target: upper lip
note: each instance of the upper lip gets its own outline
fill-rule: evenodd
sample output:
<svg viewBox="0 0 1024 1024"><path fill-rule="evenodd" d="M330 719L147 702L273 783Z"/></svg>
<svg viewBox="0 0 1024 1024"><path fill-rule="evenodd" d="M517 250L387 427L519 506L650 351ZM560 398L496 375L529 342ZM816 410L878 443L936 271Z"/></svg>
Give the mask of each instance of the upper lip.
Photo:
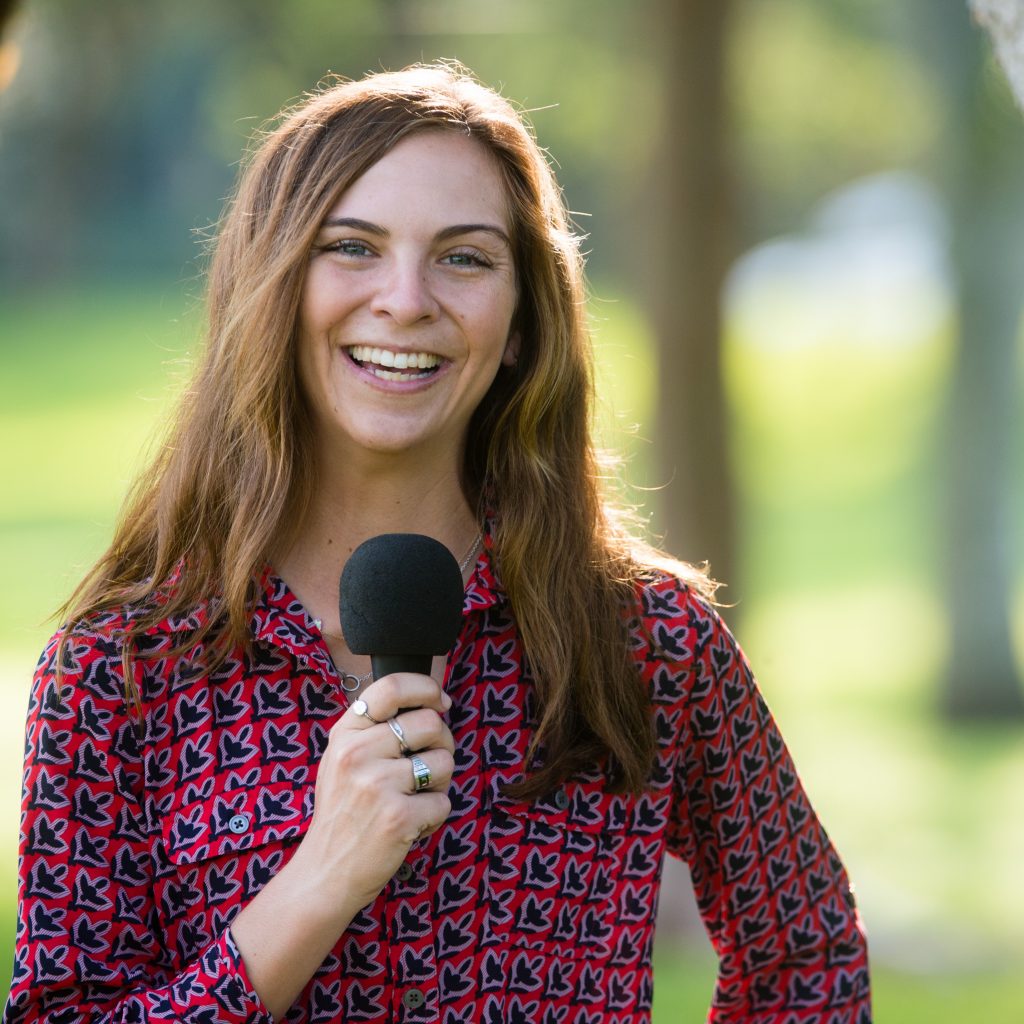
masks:
<svg viewBox="0 0 1024 1024"><path fill-rule="evenodd" d="M368 344L354 344L345 347L347 352L355 359L361 362L368 362L395 369L429 369L439 365L443 357L437 354L424 350L403 350L390 347Z"/></svg>

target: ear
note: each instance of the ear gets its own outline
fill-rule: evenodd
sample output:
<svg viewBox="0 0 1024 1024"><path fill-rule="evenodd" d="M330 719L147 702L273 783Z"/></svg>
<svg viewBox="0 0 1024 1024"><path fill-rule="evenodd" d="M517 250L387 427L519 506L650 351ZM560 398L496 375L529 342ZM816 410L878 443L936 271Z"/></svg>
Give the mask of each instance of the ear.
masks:
<svg viewBox="0 0 1024 1024"><path fill-rule="evenodd" d="M516 365L519 357L521 340L519 331L515 331L510 334L503 353L501 361L503 366L512 367Z"/></svg>

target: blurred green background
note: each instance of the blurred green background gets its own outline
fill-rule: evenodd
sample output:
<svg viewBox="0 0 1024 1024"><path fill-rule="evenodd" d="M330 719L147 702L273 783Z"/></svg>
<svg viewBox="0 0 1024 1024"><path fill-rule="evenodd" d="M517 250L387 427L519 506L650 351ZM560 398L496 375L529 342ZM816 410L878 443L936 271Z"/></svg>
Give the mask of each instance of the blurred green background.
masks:
<svg viewBox="0 0 1024 1024"><path fill-rule="evenodd" d="M736 525L724 539L681 534L661 500L671 483L664 456L684 441L658 434L656 410L668 344L650 315L648 283L691 268L666 266L646 233L662 211L645 171L676 122L671 92L687 69L672 33L705 32L708 3L647 0L481 1L183 0L164 2L26 0L7 28L0 63L0 348L2 358L0 555L9 581L0 593L0 986L10 978L23 718L32 663L52 630L51 613L107 541L120 498L184 380L202 331L202 253L248 137L263 120L330 71L351 76L420 59L455 56L528 109L588 239L604 439L626 455L624 479L674 553L699 561L730 545L726 616L749 654L813 800L853 877L870 936L878 1021L1024 1021L1024 734L1020 679L1024 662L1024 480L1019 407L1024 375L1019 325L1024 239L1024 122L963 3L946 0L734 0L716 44L720 48L730 241L722 286L704 297L721 315L715 346ZM715 969L679 869L670 871L659 933L655 1021L701 1020ZM681 403L690 381L670 381Z"/></svg>

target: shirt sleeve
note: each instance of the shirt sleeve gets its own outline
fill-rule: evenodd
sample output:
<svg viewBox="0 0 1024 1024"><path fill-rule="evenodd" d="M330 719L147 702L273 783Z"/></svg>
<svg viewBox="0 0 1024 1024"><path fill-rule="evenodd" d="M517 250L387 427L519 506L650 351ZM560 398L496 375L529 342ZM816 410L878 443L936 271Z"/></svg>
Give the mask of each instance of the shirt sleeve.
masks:
<svg viewBox="0 0 1024 1024"><path fill-rule="evenodd" d="M2 1024L31 1021L58 1024L171 1021L204 1024L271 1024L272 1019L255 992L227 929L187 964L181 965L163 945L153 894L152 822L146 820L137 716L125 704L120 646L102 635L79 631L70 636L65 652L65 671L59 686L54 674L59 633L43 653L32 684L28 715L19 854L19 901L12 985Z"/></svg>
<svg viewBox="0 0 1024 1024"><path fill-rule="evenodd" d="M701 916L719 958L719 971L708 1024L869 1024L871 1017L866 940L845 869L810 804L788 752L741 649L716 612L674 581L646 594L645 620L656 654L652 676L660 743L670 735L673 797L668 839L669 851L688 862Z"/></svg>

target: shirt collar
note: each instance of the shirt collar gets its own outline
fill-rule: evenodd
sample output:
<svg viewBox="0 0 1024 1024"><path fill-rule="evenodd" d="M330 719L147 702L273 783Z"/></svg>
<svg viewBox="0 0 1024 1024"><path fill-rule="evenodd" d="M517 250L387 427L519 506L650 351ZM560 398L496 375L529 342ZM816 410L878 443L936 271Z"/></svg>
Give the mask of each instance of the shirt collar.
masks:
<svg viewBox="0 0 1024 1024"><path fill-rule="evenodd" d="M480 553L466 587L463 608L463 616L467 615L473 611L487 608L508 600L507 596L501 583L494 557L493 546L493 520L489 517L485 522Z"/></svg>
<svg viewBox="0 0 1024 1024"><path fill-rule="evenodd" d="M268 565L263 571L260 581L260 593L250 621L251 632L257 641L283 648L293 656L316 664L328 675L336 674L318 625L288 586Z"/></svg>
<svg viewBox="0 0 1024 1024"><path fill-rule="evenodd" d="M251 632L256 640L283 648L295 656L318 663L326 670L334 672L318 625L288 586L269 565L264 568L259 581L259 596L250 621ZM508 600L494 564L492 524L488 519L483 532L482 547L465 589L463 604L463 618Z"/></svg>

